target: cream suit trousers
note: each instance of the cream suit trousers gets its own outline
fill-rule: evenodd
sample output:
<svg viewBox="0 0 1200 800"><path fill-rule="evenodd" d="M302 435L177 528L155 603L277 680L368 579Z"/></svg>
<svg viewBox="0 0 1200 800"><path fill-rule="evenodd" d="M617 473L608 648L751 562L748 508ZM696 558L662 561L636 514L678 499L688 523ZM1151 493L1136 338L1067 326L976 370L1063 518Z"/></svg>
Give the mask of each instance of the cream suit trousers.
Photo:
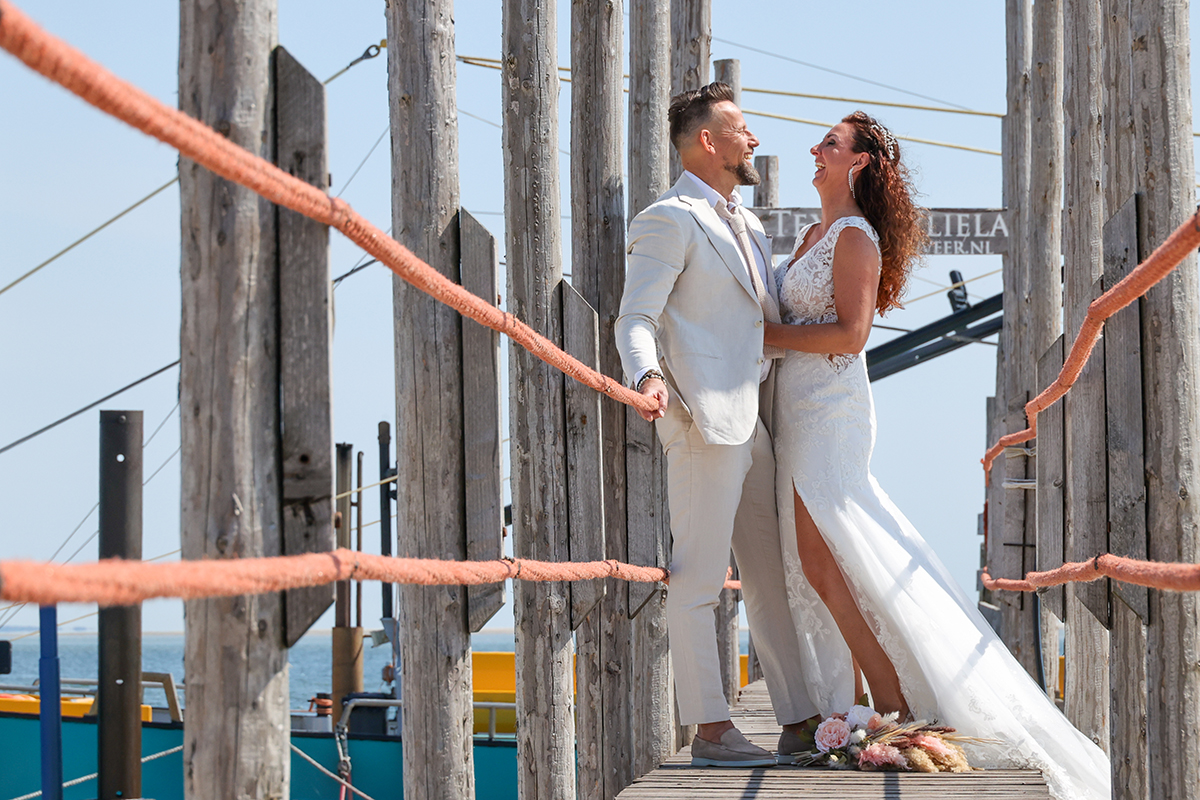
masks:
<svg viewBox="0 0 1200 800"><path fill-rule="evenodd" d="M788 605L776 507L774 459L770 436L760 418L751 440L739 445L706 445L681 403L669 403L666 415L656 423L667 459L668 498L671 517L672 551L666 613L681 725L729 720L729 707L722 689L715 626L715 609L725 580L731 543L742 579L744 607L777 720L781 726L801 721L817 713L804 682L801 649Z"/></svg>

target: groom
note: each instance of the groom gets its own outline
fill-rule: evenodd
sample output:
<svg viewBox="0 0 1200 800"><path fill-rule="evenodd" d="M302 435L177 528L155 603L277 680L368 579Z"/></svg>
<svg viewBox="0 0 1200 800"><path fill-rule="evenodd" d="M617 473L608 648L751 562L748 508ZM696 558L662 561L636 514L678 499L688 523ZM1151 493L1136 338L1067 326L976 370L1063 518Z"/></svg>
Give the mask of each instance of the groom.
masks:
<svg viewBox="0 0 1200 800"><path fill-rule="evenodd" d="M777 763L771 753L748 742L732 724L722 686L713 614L725 579L731 543L741 574L746 612L778 722L784 726L780 753L800 749L795 734L800 723L816 712L803 681L800 646L788 605L776 509L774 460L769 431L773 353L763 351L764 320L778 321L778 301L770 264L771 245L754 215L742 209L736 186L760 182L751 160L759 141L751 134L727 84L713 83L673 98L669 110L670 137L685 170L675 185L630 222L626 284L615 332L624 370L639 392L658 401L657 412L639 412L655 424L666 455L673 548L666 608L681 725L699 725L692 747L693 765L758 767Z"/></svg>

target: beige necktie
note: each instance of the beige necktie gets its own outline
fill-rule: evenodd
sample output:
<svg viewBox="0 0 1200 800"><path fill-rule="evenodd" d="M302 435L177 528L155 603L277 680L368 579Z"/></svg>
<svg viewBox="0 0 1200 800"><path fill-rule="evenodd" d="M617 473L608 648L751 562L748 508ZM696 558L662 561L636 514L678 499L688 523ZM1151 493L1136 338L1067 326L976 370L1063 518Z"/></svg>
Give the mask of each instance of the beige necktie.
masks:
<svg viewBox="0 0 1200 800"><path fill-rule="evenodd" d="M777 304L772 296L766 291L761 279L753 251L753 247L745 221L739 212L730 210L726 203L718 202L715 207L718 215L730 224L747 266L752 286L762 310L765 320L774 323L779 323L781 320ZM784 349L769 345L764 345L764 358L771 359L782 358L785 353Z"/></svg>

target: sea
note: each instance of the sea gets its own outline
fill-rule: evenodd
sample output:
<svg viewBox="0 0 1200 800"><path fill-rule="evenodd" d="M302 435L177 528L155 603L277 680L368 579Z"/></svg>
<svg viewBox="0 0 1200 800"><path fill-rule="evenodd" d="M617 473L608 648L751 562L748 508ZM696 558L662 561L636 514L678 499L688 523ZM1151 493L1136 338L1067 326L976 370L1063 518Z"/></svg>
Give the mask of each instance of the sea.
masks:
<svg viewBox="0 0 1200 800"><path fill-rule="evenodd" d="M289 652L289 676L290 702L292 710L307 710L318 692L330 692L332 670L331 637L328 631L310 631ZM58 644L61 676L65 679L96 680L98 675L98 647L96 633L68 633L59 635ZM142 640L142 656L143 672L171 672L177 683L186 682L184 671L184 637L182 633L146 633ZM12 641L12 674L0 676L0 686L33 686L38 677L40 647L38 635L34 633ZM392 659L390 644L372 647L368 638L364 655L364 691L391 693L391 685L383 680L383 669ZM512 652L516 647L513 630L486 630L472 635L472 648L476 651ZM146 687L144 703L161 707L167 705L163 689ZM744 628L741 632L741 652L748 652L748 633ZM186 706L186 692L180 692L180 703Z"/></svg>

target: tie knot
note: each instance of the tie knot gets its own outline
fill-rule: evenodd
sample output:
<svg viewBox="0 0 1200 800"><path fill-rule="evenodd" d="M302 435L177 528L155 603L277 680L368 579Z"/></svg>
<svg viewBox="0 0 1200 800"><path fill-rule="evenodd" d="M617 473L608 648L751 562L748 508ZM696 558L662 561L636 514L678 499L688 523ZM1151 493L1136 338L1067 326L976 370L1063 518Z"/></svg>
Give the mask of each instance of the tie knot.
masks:
<svg viewBox="0 0 1200 800"><path fill-rule="evenodd" d="M723 202L718 202L715 207L719 217L728 222L734 228L735 232L745 229L745 225L744 221L736 211L730 208L729 205Z"/></svg>

